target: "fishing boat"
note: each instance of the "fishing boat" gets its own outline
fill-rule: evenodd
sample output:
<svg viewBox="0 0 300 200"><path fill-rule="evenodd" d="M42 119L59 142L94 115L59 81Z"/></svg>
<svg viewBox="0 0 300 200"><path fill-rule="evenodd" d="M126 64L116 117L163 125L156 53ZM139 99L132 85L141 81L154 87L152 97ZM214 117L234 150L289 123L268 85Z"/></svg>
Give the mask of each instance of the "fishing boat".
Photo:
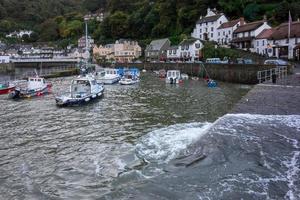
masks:
<svg viewBox="0 0 300 200"><path fill-rule="evenodd" d="M135 84L139 82L139 78L135 75L129 74L125 74L121 79L119 82L121 85L131 85Z"/></svg>
<svg viewBox="0 0 300 200"><path fill-rule="evenodd" d="M102 97L104 92L104 88L102 84L97 83L96 79L91 75L87 75L82 77L80 76L73 80L72 81L69 94L67 94L60 96L56 96L55 98L57 107L58 106L62 106L60 107L67 106L72 106L81 105L90 102L99 98Z"/></svg>
<svg viewBox="0 0 300 200"><path fill-rule="evenodd" d="M52 85L51 83L47 83L44 78L37 76L35 77L29 77L25 86L20 86L15 88L15 90L11 91L9 94L9 98L15 99L24 98L28 98L45 95L45 94L49 94L51 91Z"/></svg>
<svg viewBox="0 0 300 200"><path fill-rule="evenodd" d="M97 83L104 84L112 84L117 83L120 79L120 77L118 73L118 70L113 68L105 68L100 70L95 73L95 77L97 81Z"/></svg>
<svg viewBox="0 0 300 200"><path fill-rule="evenodd" d="M0 95L7 94L8 94L13 91L15 90L15 85L14 85L10 83L3 83L5 84L0 84Z"/></svg>
<svg viewBox="0 0 300 200"><path fill-rule="evenodd" d="M182 82L181 74L179 70L168 70L167 73L166 79L166 83L173 84L177 84L181 82Z"/></svg>

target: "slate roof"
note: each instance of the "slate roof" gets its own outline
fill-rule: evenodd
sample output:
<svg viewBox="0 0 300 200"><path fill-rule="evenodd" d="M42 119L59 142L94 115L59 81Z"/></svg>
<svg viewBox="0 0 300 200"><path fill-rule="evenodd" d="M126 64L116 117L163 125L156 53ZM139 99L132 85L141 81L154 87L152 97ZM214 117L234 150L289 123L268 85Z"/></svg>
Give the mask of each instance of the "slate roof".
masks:
<svg viewBox="0 0 300 200"><path fill-rule="evenodd" d="M154 40L147 46L146 51L160 51L163 46L166 42L169 42L169 39L167 38L162 39Z"/></svg>
<svg viewBox="0 0 300 200"><path fill-rule="evenodd" d="M190 39L186 39L181 42L180 45L190 45L194 43L194 42L198 40L193 38L192 38Z"/></svg>
<svg viewBox="0 0 300 200"><path fill-rule="evenodd" d="M264 24L264 23L263 19L262 21L259 21L248 23L238 27L234 32L235 33L248 32L254 30L258 28Z"/></svg>
<svg viewBox="0 0 300 200"><path fill-rule="evenodd" d="M269 39L275 40L288 38L288 23L284 23L275 28L274 29L273 33L270 35ZM291 38L296 37L300 37L300 22L296 21L297 22L292 22L291 27L291 32L290 36Z"/></svg>
<svg viewBox="0 0 300 200"><path fill-rule="evenodd" d="M272 34L274 30L272 29L264 29L261 33L257 35L256 39L268 39Z"/></svg>
<svg viewBox="0 0 300 200"><path fill-rule="evenodd" d="M239 19L229 21L222 24L217 28L220 29L229 28L234 26L239 22L241 21L242 22L245 20L243 18L239 18Z"/></svg>
<svg viewBox="0 0 300 200"><path fill-rule="evenodd" d="M218 14L216 15L215 15L207 17L202 18L197 21L197 24L209 22L213 22L219 19L222 15L223 14Z"/></svg>

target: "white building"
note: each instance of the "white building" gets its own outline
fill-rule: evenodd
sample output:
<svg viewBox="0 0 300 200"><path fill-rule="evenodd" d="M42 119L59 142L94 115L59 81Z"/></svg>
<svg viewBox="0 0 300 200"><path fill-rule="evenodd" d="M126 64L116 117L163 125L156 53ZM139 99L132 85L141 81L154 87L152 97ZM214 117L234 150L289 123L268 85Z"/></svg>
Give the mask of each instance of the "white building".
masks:
<svg viewBox="0 0 300 200"><path fill-rule="evenodd" d="M240 18L238 19L226 22L220 25L217 30L217 40L218 44L223 45L229 45L231 42L233 36L233 32L240 26L245 24L244 18Z"/></svg>
<svg viewBox="0 0 300 200"><path fill-rule="evenodd" d="M10 56L6 55L2 55L4 56L0 56L0 64L7 63L11 62L10 61Z"/></svg>
<svg viewBox="0 0 300 200"><path fill-rule="evenodd" d="M250 50L248 51L254 52L256 51L254 47L255 39L264 29L268 29L272 28L268 25L266 20L261 20L263 21L257 21L245 24L240 26L233 32L233 36L232 43L237 48L245 50Z"/></svg>
<svg viewBox="0 0 300 200"><path fill-rule="evenodd" d="M290 38L288 38L288 23L284 23L275 28L273 32L269 38L269 42L271 46L273 54L272 56L279 58L291 59L300 60L300 21L296 21L291 23L290 36Z"/></svg>
<svg viewBox="0 0 300 200"><path fill-rule="evenodd" d="M184 40L180 43L178 48L180 57L180 60L185 61L195 61L200 60L200 59L202 55L201 50L203 47L204 46L202 42L198 39L188 39Z"/></svg>
<svg viewBox="0 0 300 200"><path fill-rule="evenodd" d="M228 20L224 14L222 13L217 13L216 9L212 10L209 7L207 10L207 15L204 17L201 16L199 20L197 21L196 26L193 31L191 35L194 39L195 38L202 40L216 41L217 43L218 38L217 34L217 30L219 27L221 25L226 22L228 22Z"/></svg>
<svg viewBox="0 0 300 200"><path fill-rule="evenodd" d="M172 46L168 48L167 51L167 60L170 61L176 61L180 59L180 51L178 46Z"/></svg>
<svg viewBox="0 0 300 200"><path fill-rule="evenodd" d="M268 39L272 34L273 33L273 29L265 29L255 38L254 47L256 53L262 55L269 57L271 57L273 53L272 50L272 46L271 48L270 41Z"/></svg>

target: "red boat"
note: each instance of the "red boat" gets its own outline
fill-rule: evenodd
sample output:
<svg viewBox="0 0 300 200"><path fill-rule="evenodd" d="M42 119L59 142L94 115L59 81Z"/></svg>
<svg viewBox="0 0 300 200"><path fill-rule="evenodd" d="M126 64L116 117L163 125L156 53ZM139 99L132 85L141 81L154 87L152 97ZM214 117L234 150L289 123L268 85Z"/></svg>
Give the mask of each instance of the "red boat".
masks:
<svg viewBox="0 0 300 200"><path fill-rule="evenodd" d="M159 71L159 78L165 78L166 76L166 70L162 69L160 70Z"/></svg>
<svg viewBox="0 0 300 200"><path fill-rule="evenodd" d="M15 90L15 86L14 85L4 84L0 84L0 95L7 94L11 93L10 92Z"/></svg>

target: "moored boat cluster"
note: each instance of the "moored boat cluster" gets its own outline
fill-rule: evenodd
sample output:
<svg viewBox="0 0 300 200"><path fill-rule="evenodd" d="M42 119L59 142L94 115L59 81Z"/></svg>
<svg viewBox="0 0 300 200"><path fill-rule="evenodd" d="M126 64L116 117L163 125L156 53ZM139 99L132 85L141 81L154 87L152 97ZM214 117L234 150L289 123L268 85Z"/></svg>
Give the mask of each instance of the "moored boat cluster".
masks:
<svg viewBox="0 0 300 200"><path fill-rule="evenodd" d="M70 106L81 105L92 101L101 98L104 94L104 85L111 84L130 85L137 84L140 80L140 73L139 69L135 68L99 68L93 72L81 75L73 79L69 88L69 92L59 96L55 96L56 105L61 107L66 106ZM30 77L26 80L19 81L15 81L8 83L0 84L0 94L8 94L8 97L12 99L19 99L28 98L45 95L51 93L52 84L46 81L43 77L39 77L36 72L36 76ZM154 71L160 78L164 78L166 83L171 84L177 84L181 83L189 78L187 74L180 73L180 70L165 70L163 69L158 71ZM209 87L215 87L217 82L207 81Z"/></svg>

